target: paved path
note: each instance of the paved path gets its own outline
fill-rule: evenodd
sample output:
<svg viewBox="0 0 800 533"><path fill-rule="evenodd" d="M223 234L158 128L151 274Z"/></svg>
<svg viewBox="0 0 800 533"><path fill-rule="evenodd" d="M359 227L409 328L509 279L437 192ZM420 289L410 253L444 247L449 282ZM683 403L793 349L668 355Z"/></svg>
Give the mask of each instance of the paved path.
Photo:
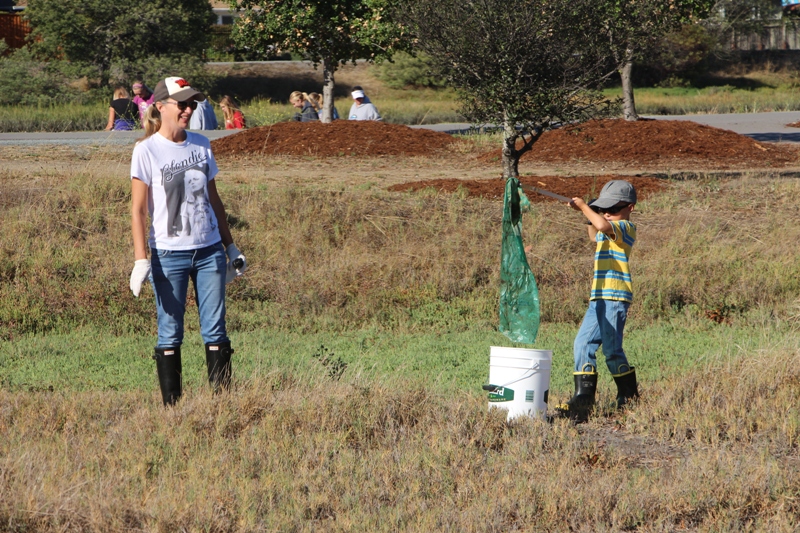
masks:
<svg viewBox="0 0 800 533"><path fill-rule="evenodd" d="M661 120L689 120L719 128L730 130L750 137L759 141L782 142L800 142L800 128L787 128L787 124L800 121L800 111L786 112L755 113L747 114L684 115L676 116L658 116L646 117ZM101 132L28 133L0 133L0 146L19 145L23 146L40 145L132 145L141 135L141 131L127 132ZM411 126L415 128L423 128L451 133L459 133L468 131L471 125L464 123L444 123L432 125ZM212 140L235 133L237 130L217 130L201 132Z"/></svg>

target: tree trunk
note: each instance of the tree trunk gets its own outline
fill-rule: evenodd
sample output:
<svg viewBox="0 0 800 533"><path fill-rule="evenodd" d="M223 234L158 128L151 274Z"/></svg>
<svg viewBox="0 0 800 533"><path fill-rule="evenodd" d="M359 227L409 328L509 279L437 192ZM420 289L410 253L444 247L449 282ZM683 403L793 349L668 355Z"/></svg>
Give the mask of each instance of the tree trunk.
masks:
<svg viewBox="0 0 800 533"><path fill-rule="evenodd" d="M334 100L334 88L335 86L334 75L336 67L336 63L328 59L324 59L322 63L323 73L323 105L322 114L320 118L321 122L326 123L331 123L333 118Z"/></svg>
<svg viewBox="0 0 800 533"><path fill-rule="evenodd" d="M637 121L639 118L636 112L635 105L633 88L631 79L633 66L633 50L629 47L625 52L625 61L620 72L622 82L623 104L623 115L625 120L630 121Z"/></svg>
<svg viewBox="0 0 800 533"><path fill-rule="evenodd" d="M504 129L502 153L503 176L506 180L510 178L518 178L519 174L518 170L518 166L520 154L516 147L516 142L518 137L518 133L513 125L507 118L504 122Z"/></svg>

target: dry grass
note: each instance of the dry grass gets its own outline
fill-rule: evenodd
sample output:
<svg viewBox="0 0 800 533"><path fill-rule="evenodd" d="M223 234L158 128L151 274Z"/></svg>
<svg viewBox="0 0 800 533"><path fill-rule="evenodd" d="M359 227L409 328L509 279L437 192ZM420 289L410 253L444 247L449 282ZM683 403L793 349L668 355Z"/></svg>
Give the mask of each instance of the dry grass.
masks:
<svg viewBox="0 0 800 533"><path fill-rule="evenodd" d="M154 392L0 392L0 531L349 531L357 528L372 531L794 531L798 529L800 406L797 375L800 347L791 335L785 342L749 353L662 370L665 377L643 384L643 400L623 414L600 407L587 424L522 420L510 425L475 395L427 388L397 375L377 383L349 373L338 383L319 373L265 368L237 384L235 392L218 397L191 388L176 408L164 411ZM412 195L385 191L389 183L433 177L494 178L497 168L476 166L466 148L455 158L371 160L267 159L223 162L220 186L240 248L247 254L253 269L231 288L230 320L233 331L269 328L331 332L370 327L385 331L438 333L471 328L483 332L495 327L500 202L426 192ZM73 329L85 323L112 334L152 335L154 326L152 294L134 301L126 288L131 259L127 170L129 150L37 149L0 152L0 323L5 338ZM637 205L640 236L632 263L638 290L630 325L673 323L699 328L714 319L730 326L796 324L800 268L796 215L800 185L795 179L757 174L725 179L711 177L672 182L665 192ZM525 218L525 239L535 247L532 256L546 322L575 322L584 310L592 253L580 216L559 204L540 204ZM691 356L678 328L668 342ZM600 404L611 401L604 384Z"/></svg>
<svg viewBox="0 0 800 533"><path fill-rule="evenodd" d="M491 178L497 169L476 165L470 154L439 158L342 160L268 158L252 161L223 161L220 183L238 245L250 258L251 273L230 287L232 330L251 330L266 326L314 331L373 327L409 332L417 328L492 326L495 316L501 203L427 191L417 194L389 193L384 188L393 183L431 177ZM136 301L126 291L130 257L127 152L86 154L84 162L67 162L33 151L28 157L9 161L1 177L0 258L0 333L7 338L30 332L64 331L83 324L100 324L117 333L153 330L152 291ZM800 288L800 263L795 252L800 232L791 216L800 201L800 187L795 179L755 173L729 179L711 177L671 183L666 192L640 203L634 218L641 228L632 263L637 295L632 311L634 322L661 320L678 314L733 323L767 311L777 318L789 319ZM544 321L576 323L584 311L592 253L581 217L561 204L538 204L525 219L525 240L534 246L530 261L540 287Z"/></svg>
<svg viewBox="0 0 800 533"><path fill-rule="evenodd" d="M648 386L642 401L622 415L601 410L579 427L561 419L550 423L525 419L507 425L501 412L487 412L485 402L469 396L448 396L398 380L383 385L354 381L336 383L320 378L269 373L244 382L231 394L216 398L206 391L190 394L175 408L164 411L154 394L40 394L0 392L0 523L6 531L201 531L509 531L794 531L799 526L800 464L798 457L800 387L793 371L800 362L800 351L795 350L715 365Z"/></svg>

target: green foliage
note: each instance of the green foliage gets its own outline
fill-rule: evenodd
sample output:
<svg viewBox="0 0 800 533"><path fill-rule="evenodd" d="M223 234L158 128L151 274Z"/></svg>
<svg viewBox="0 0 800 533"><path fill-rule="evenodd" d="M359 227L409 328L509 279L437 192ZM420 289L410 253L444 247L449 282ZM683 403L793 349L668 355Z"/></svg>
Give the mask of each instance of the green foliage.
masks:
<svg viewBox="0 0 800 533"><path fill-rule="evenodd" d="M28 48L21 48L4 57L0 57L0 105L46 105L70 102L78 103L92 100L97 94L85 91L78 80L97 75L97 70L88 65L59 60L45 61L37 60Z"/></svg>
<svg viewBox="0 0 800 533"><path fill-rule="evenodd" d="M110 4L105 0L29 0L25 15L32 27L31 46L40 56L52 59L57 58L94 65L99 70L102 84L106 83L108 71L114 61L131 61L171 54L186 54L200 57L208 42L208 29L215 19L208 0L155 0L144 2L137 0L120 0Z"/></svg>
<svg viewBox="0 0 800 533"><path fill-rule="evenodd" d="M682 26L677 30L663 36L654 50L648 57L642 59L637 65L642 67L636 78L642 83L649 85L672 86L685 85L691 80L702 74L715 47L715 39L704 26L696 24L688 24Z"/></svg>
<svg viewBox="0 0 800 533"><path fill-rule="evenodd" d="M280 51L290 51L299 53L315 64L326 62L328 68L335 70L338 64L342 65L360 59L375 60L391 56L394 51L405 49L409 44L408 35L403 27L393 22L389 11L395 0L347 0L336 2L324 0L233 0L230 8L242 11L234 26L233 38L239 48L266 59L274 56Z"/></svg>
<svg viewBox="0 0 800 533"><path fill-rule="evenodd" d="M400 7L400 16L418 39L417 47L429 55L437 68L462 97L462 114L473 123L503 124L506 134L503 155L505 177L517 176L519 156L530 148L541 133L559 123L585 120L596 115L603 105L603 98L592 90L610 74L601 52L603 39L598 30L599 23L594 2L587 0L553 0L544 10L539 3L525 0L487 0L483 2L463 2L459 0L412 0ZM515 143L521 136L525 141L520 150Z"/></svg>
<svg viewBox="0 0 800 533"><path fill-rule="evenodd" d="M619 66L630 60L639 58L649 52L662 36L690 22L696 22L707 14L714 3L713 0L604 0L597 5L604 14L603 32L607 39L607 45L611 56Z"/></svg>
<svg viewBox="0 0 800 533"><path fill-rule="evenodd" d="M422 52L415 55L404 52L397 52L391 61L385 61L375 67L375 76L390 88L399 89L410 87L421 87L440 88L446 85L445 79L434 72L434 65L429 56Z"/></svg>

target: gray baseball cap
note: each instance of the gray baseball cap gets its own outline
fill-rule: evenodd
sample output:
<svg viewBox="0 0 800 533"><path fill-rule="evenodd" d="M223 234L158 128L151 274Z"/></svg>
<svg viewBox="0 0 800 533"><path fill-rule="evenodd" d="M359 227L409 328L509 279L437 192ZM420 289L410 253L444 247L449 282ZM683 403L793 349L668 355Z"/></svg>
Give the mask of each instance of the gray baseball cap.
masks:
<svg viewBox="0 0 800 533"><path fill-rule="evenodd" d="M622 180L612 180L605 184L600 193L599 197L588 204L592 207L596 207L605 209L610 208L621 202L635 204L637 200L637 196L634 186L629 182Z"/></svg>

